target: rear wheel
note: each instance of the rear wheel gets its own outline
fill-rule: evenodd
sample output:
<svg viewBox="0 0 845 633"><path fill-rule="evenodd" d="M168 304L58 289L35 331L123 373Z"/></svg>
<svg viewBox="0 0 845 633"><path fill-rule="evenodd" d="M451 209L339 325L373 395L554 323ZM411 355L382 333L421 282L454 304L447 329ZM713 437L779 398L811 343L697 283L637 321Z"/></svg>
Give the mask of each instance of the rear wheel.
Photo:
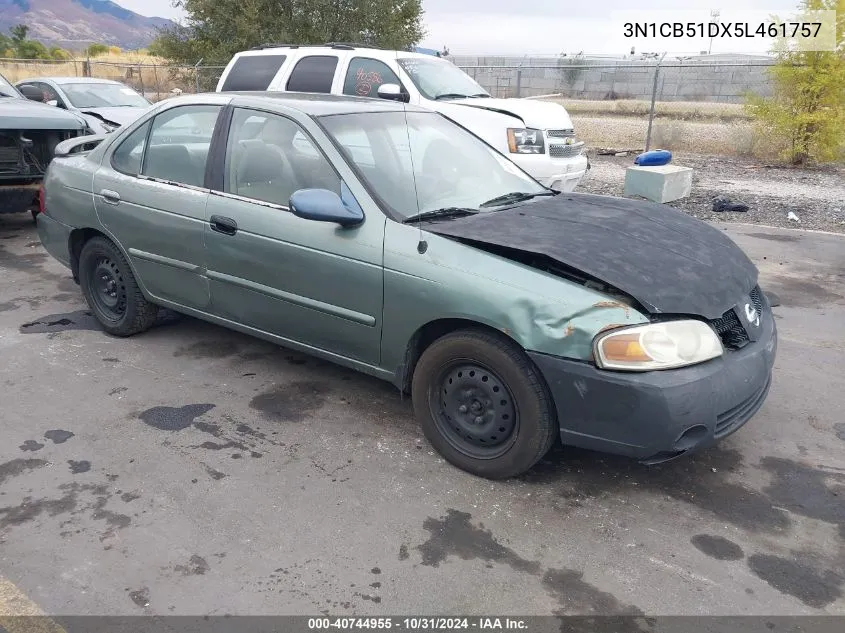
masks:
<svg viewBox="0 0 845 633"><path fill-rule="evenodd" d="M92 312L106 332L118 336L130 336L146 330L155 322L159 308L144 298L127 261L118 248L110 241L103 237L94 237L85 243L80 255L79 266L79 275L82 292Z"/></svg>
<svg viewBox="0 0 845 633"><path fill-rule="evenodd" d="M518 346L509 340L491 333L475 330L463 330L443 336L425 350L414 371L412 390L415 413L428 440L450 463L473 474L493 479L512 477L528 470L548 452L555 440L558 428L551 399L544 382L531 361Z"/></svg>

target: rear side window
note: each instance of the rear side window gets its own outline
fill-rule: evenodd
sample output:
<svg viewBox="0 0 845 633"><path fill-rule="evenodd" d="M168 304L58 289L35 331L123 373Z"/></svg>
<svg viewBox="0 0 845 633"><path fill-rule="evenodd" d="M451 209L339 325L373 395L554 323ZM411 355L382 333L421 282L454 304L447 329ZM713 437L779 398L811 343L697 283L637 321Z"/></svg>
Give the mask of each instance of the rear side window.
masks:
<svg viewBox="0 0 845 633"><path fill-rule="evenodd" d="M286 59L286 55L258 55L256 56L242 56L237 59L226 78L220 91L263 91L267 89L270 83Z"/></svg>
<svg viewBox="0 0 845 633"><path fill-rule="evenodd" d="M401 82L390 68L382 62L374 59L363 57L355 57L350 61L344 84L343 93L347 95L355 95L365 97L377 97L379 87L383 84L396 84L401 86Z"/></svg>
<svg viewBox="0 0 845 633"><path fill-rule="evenodd" d="M289 91L304 92L330 93L335 71L338 63L338 56L308 56L302 58L295 66L285 88Z"/></svg>
<svg viewBox="0 0 845 633"><path fill-rule="evenodd" d="M142 174L151 178L198 187L203 187L207 160L213 132L222 106L212 105L187 105L172 108L161 113L154 118L149 138L149 143L144 155Z"/></svg>
<svg viewBox="0 0 845 633"><path fill-rule="evenodd" d="M143 125L134 131L124 140L114 152L112 156L112 165L116 170L125 174L137 176L141 171L141 167L148 134L150 126L150 121Z"/></svg>

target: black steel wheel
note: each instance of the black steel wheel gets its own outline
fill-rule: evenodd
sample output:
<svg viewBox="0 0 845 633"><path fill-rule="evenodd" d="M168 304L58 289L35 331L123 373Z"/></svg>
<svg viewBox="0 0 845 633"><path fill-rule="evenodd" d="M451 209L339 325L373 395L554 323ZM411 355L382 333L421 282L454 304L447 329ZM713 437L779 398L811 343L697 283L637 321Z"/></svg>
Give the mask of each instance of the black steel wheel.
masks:
<svg viewBox="0 0 845 633"><path fill-rule="evenodd" d="M105 331L116 336L128 336L144 331L154 324L159 308L146 300L137 283L128 262L119 249L110 241L104 237L94 237L85 243L79 258L79 271L80 285L90 309Z"/></svg>
<svg viewBox="0 0 845 633"><path fill-rule="evenodd" d="M465 359L459 359L444 368L437 380L439 388L429 392L429 403L435 423L445 439L457 449L468 456L480 459L493 459L507 452L517 435L519 419L515 401L504 381L491 369L480 363Z"/></svg>
<svg viewBox="0 0 845 633"><path fill-rule="evenodd" d="M450 463L473 474L494 479L512 477L528 470L548 452L557 436L558 428L552 401L542 377L522 349L506 337L482 330L460 330L438 339L424 351L415 368L412 383L412 392L415 414L428 440Z"/></svg>
<svg viewBox="0 0 845 633"><path fill-rule="evenodd" d="M97 306L99 313L113 323L118 323L125 315L127 303L126 285L122 274L116 263L107 256L101 255L95 259L90 281L93 290L92 297Z"/></svg>

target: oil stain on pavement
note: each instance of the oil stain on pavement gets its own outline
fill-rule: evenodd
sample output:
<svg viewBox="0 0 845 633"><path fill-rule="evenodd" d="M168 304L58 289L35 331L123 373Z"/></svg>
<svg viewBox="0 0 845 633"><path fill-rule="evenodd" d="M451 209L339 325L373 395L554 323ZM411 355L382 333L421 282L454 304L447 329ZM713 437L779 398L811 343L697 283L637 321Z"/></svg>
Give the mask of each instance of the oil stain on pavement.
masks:
<svg viewBox="0 0 845 633"><path fill-rule="evenodd" d="M138 416L144 423L159 430L168 431L181 431L191 426L196 418L205 414L216 406L212 404L190 404L179 407L159 406L142 411Z"/></svg>
<svg viewBox="0 0 845 633"><path fill-rule="evenodd" d="M29 471L44 467L49 463L45 460L39 459L15 459L0 465L0 485L2 485L8 480Z"/></svg>
<svg viewBox="0 0 845 633"><path fill-rule="evenodd" d="M719 536L704 534L699 534L692 537L691 542L697 549L706 555L717 560L730 561L741 560L744 556L744 552L740 546L726 538Z"/></svg>
<svg viewBox="0 0 845 633"><path fill-rule="evenodd" d="M558 615L570 614L639 615L643 612L635 606L623 603L614 596L584 581L582 572L569 569L544 569L539 562L525 559L510 548L503 545L481 523L477 526L471 525L471 514L448 508L446 515L439 518L427 517L422 526L431 535L427 541L416 547L422 558L421 565L437 567L451 556L464 560L478 560L506 565L516 571L527 573L538 578L546 592L558 601L560 607L554 612ZM407 557L400 547L400 561Z"/></svg>
<svg viewBox="0 0 845 633"><path fill-rule="evenodd" d="M102 329L91 312L86 310L81 310L73 312L49 315L38 319L34 321L22 324L19 329L20 333L29 334L37 334L52 333L73 330L79 330L100 331Z"/></svg>
<svg viewBox="0 0 845 633"><path fill-rule="evenodd" d="M45 439L52 441L55 444L62 444L74 437L74 433L64 430L60 429L48 430L44 435Z"/></svg>
<svg viewBox="0 0 845 633"><path fill-rule="evenodd" d="M304 381L281 385L253 397L249 404L252 409L257 411L267 418L275 420L295 422L301 421L323 406L326 394L330 391L330 386L323 382L311 381Z"/></svg>

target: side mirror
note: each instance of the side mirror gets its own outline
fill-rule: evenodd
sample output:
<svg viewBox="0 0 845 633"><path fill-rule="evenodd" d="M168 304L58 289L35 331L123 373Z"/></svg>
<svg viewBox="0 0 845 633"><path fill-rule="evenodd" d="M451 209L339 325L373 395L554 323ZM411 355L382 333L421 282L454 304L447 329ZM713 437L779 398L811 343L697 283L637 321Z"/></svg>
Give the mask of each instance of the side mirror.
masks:
<svg viewBox="0 0 845 633"><path fill-rule="evenodd" d="M300 189L291 195L289 205L291 212L298 217L316 221L337 223L345 227L358 225L364 221L364 214L360 208L351 208L342 201L341 197L332 191L324 189Z"/></svg>
<svg viewBox="0 0 845 633"><path fill-rule="evenodd" d="M34 101L40 102L44 102L44 97L42 91L34 86L25 84L18 87L18 90L28 99Z"/></svg>
<svg viewBox="0 0 845 633"><path fill-rule="evenodd" d="M401 87L397 84L388 84L386 83L379 86L377 93L379 98L404 102L408 102L410 98L409 94L402 91Z"/></svg>

